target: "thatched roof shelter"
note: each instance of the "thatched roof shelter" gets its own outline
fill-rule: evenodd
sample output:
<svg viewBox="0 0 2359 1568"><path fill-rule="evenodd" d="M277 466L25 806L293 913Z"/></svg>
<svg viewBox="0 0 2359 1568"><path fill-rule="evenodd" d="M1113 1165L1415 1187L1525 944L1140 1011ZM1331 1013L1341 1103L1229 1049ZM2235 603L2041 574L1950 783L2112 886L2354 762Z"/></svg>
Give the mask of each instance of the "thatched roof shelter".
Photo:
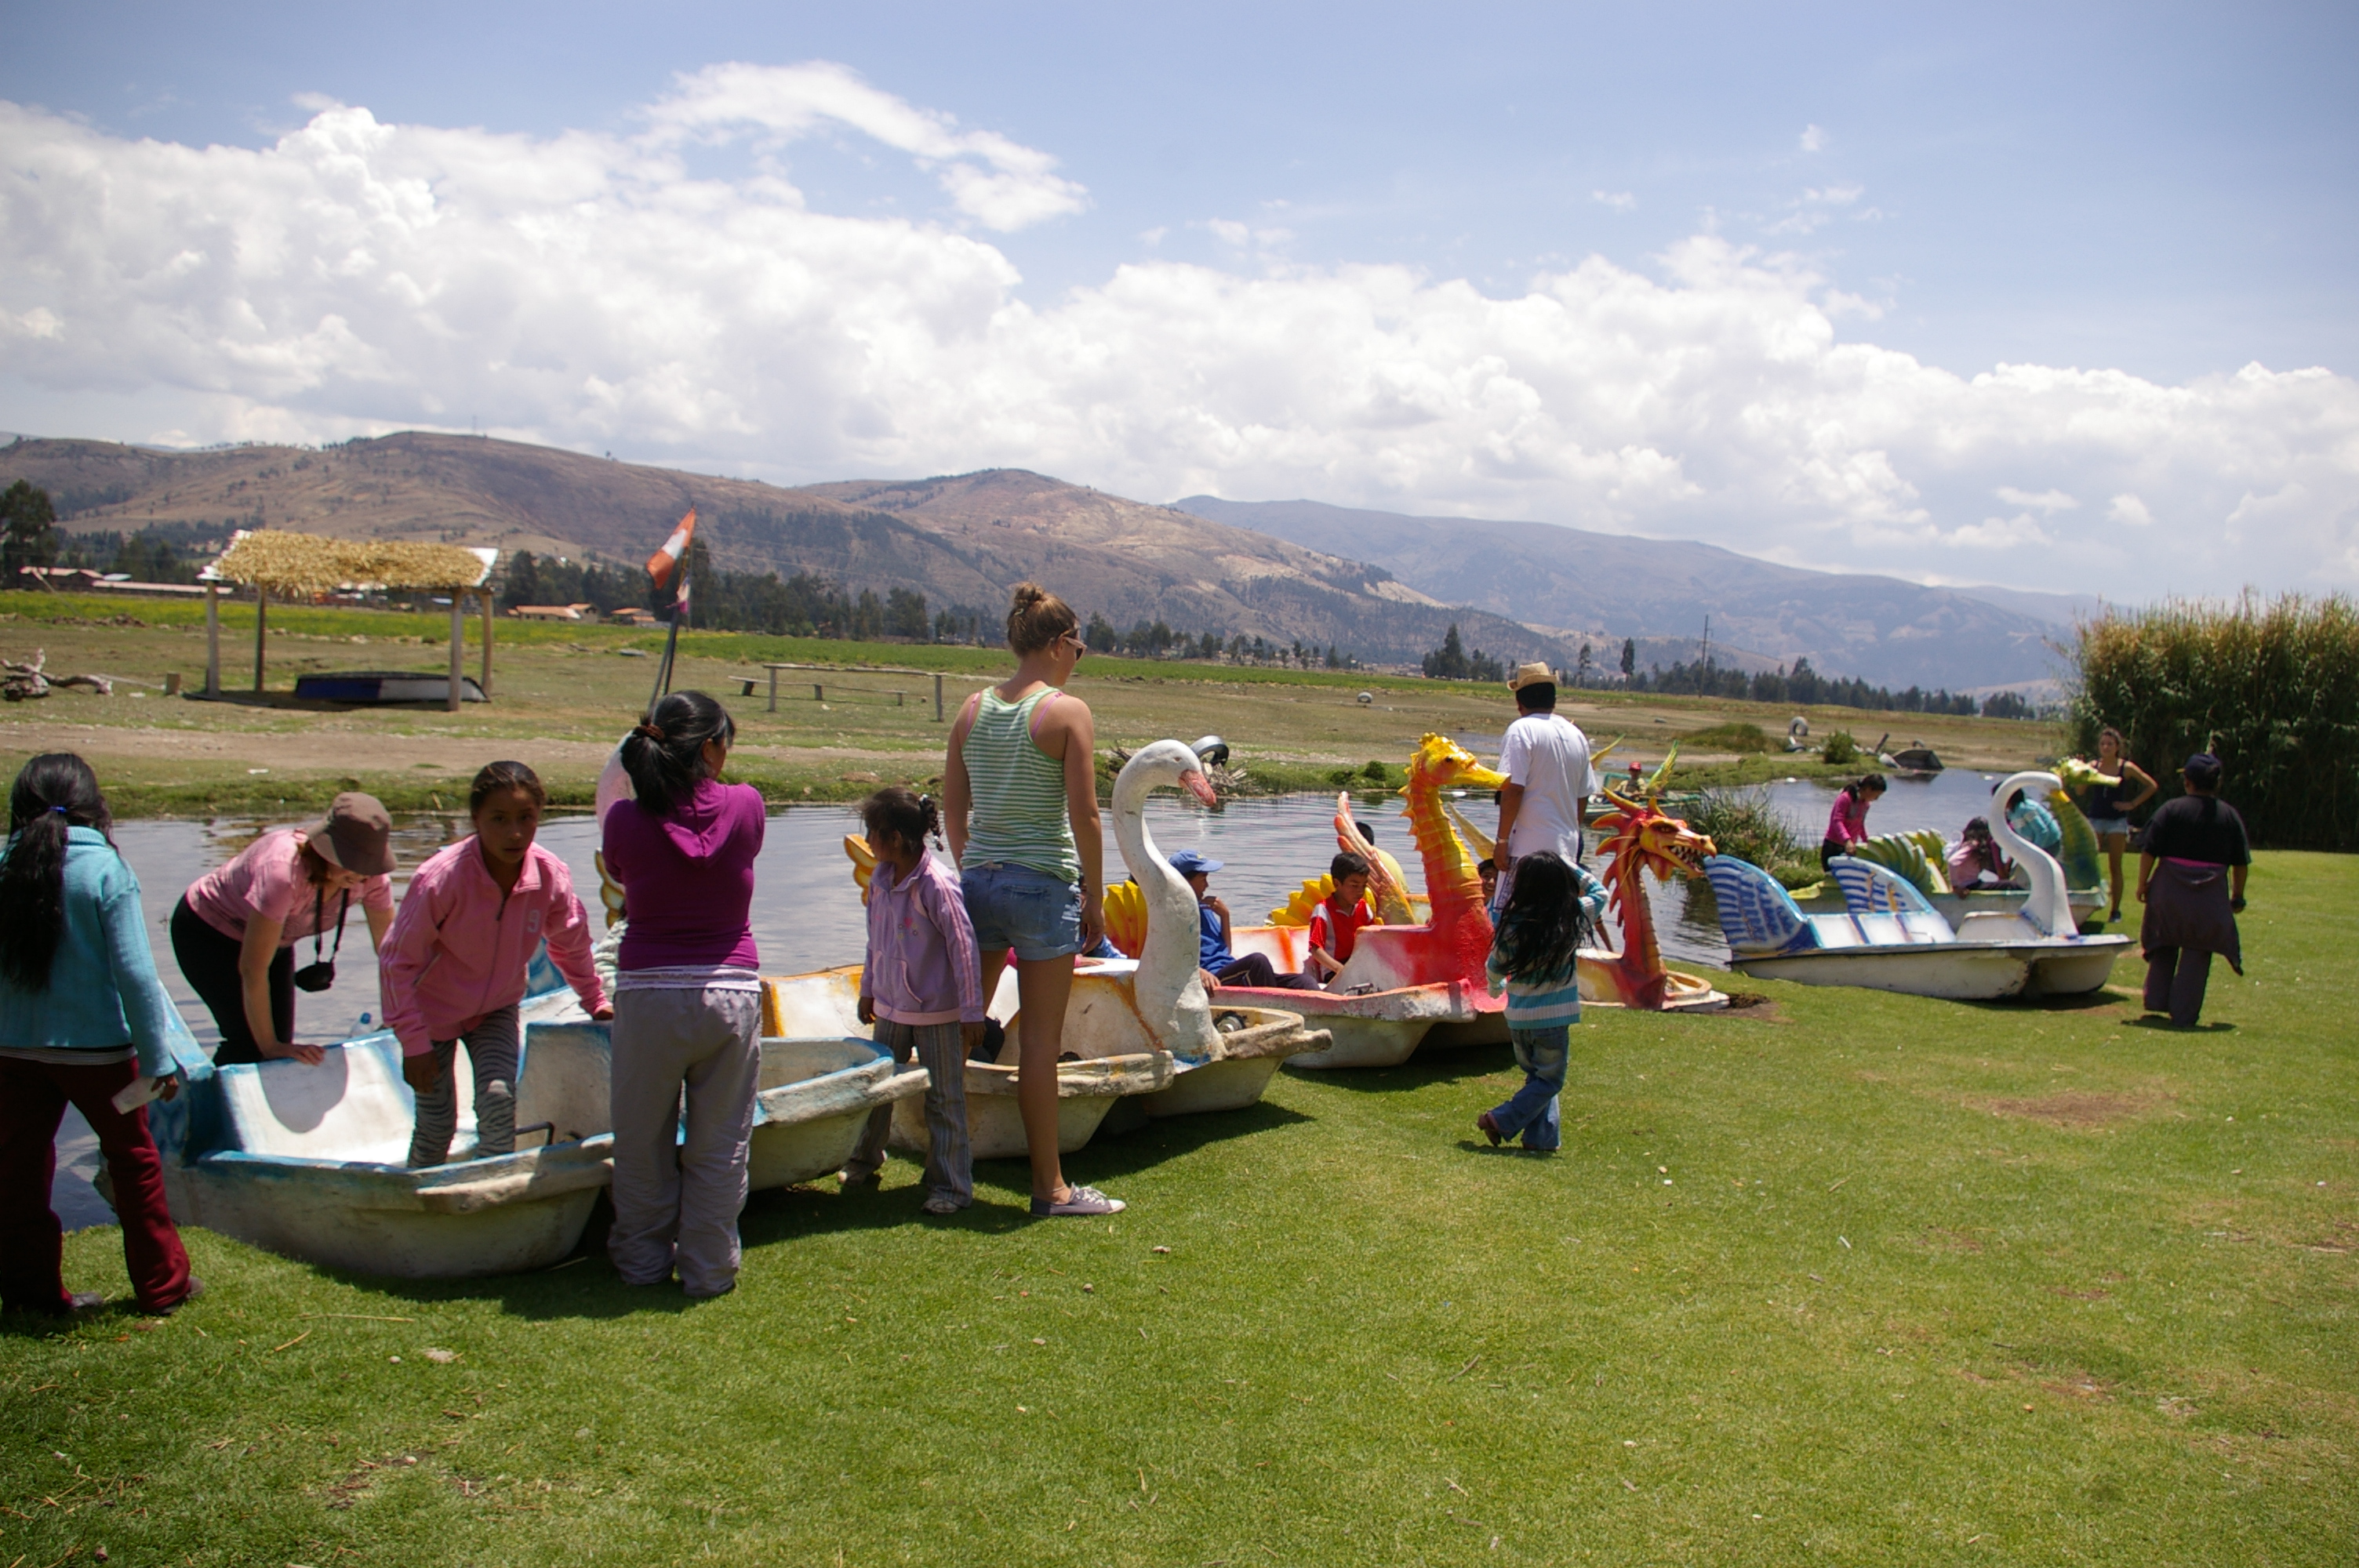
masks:
<svg viewBox="0 0 2359 1568"><path fill-rule="evenodd" d="M268 594L309 595L353 589L438 589L450 594L451 618L448 709L456 711L462 697L465 606L471 596L479 597L484 620L481 687L487 697L492 686L492 598L488 585L499 556L495 549L420 542L341 539L277 530L238 531L228 549L199 574L207 589L208 664L206 695L220 694L218 589L223 583L251 586L256 589L255 692L264 690Z"/></svg>

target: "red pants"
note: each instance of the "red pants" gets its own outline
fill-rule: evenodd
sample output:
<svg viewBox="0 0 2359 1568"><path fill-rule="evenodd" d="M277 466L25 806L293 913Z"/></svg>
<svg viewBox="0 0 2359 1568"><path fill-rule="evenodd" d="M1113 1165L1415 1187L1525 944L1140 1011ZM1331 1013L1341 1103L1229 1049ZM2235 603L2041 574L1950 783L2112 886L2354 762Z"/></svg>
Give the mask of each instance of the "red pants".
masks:
<svg viewBox="0 0 2359 1568"><path fill-rule="evenodd" d="M81 1111L97 1135L111 1174L128 1271L139 1309L153 1313L174 1307L189 1294L189 1260L168 1213L159 1153L150 1134L144 1106L125 1115L113 1108L112 1098L138 1076L136 1061L85 1066L54 1065L0 1056L0 1306L45 1314L67 1311L71 1303L61 1276L62 1226L49 1206L55 1166L55 1138L69 1100Z"/></svg>

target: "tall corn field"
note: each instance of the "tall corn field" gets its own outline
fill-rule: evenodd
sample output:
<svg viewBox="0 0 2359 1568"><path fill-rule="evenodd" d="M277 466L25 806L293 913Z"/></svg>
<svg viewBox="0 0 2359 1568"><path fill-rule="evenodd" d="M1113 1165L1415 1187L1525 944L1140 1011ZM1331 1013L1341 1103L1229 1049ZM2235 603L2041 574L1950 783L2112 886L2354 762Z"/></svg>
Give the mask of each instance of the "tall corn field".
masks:
<svg viewBox="0 0 2359 1568"><path fill-rule="evenodd" d="M2359 608L2351 598L2289 595L2266 601L2248 592L2234 602L2173 601L2141 611L2111 612L2078 628L2071 719L2073 744L2081 756L2094 757L2099 728L2111 724L2125 735L2128 754L2161 784L2164 799L2180 792L2178 769L2189 754L2210 748L2226 765L2222 795L2243 813L2255 843L2274 847L2343 850L2359 849Z"/></svg>

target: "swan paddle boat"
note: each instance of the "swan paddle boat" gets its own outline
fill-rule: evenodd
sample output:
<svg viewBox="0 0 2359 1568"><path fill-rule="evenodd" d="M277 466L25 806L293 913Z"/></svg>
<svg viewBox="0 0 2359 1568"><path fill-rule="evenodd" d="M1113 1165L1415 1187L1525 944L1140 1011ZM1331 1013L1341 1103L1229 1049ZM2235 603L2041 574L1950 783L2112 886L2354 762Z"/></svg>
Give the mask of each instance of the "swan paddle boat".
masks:
<svg viewBox="0 0 2359 1568"><path fill-rule="evenodd" d="M2058 860L2016 833L1995 805L2019 788L2060 792L2057 775L2035 771L2012 774L1994 790L1993 833L2006 851L2022 864L2033 885L2020 910L1972 913L1954 927L1911 881L1881 864L1850 856L1832 857L1829 868L1847 900L1845 914L1805 914L1774 880L1746 861L1715 854L1704 862L1735 968L1749 975L1809 984L1848 985L1951 1000L1984 1000L2027 996L2083 994L2103 986L2130 939L2120 935L2082 936L2076 928Z"/></svg>

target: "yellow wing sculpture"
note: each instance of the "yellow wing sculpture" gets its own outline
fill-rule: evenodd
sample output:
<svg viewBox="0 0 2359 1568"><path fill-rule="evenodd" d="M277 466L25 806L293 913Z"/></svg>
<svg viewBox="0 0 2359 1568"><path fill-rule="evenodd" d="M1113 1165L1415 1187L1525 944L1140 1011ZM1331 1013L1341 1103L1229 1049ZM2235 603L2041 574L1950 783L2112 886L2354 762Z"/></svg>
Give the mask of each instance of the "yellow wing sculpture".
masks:
<svg viewBox="0 0 2359 1568"><path fill-rule="evenodd" d="M1495 840L1473 826L1458 809L1454 804L1443 802L1443 809L1473 850L1474 859L1478 863L1492 860L1495 852Z"/></svg>
<svg viewBox="0 0 2359 1568"><path fill-rule="evenodd" d="M842 846L853 865L853 879L860 891L863 906L866 904L876 856L863 835L845 835L842 840Z"/></svg>
<svg viewBox="0 0 2359 1568"><path fill-rule="evenodd" d="M1147 910L1142 891L1135 881L1126 881L1106 889L1102 901L1106 925L1106 935L1115 947L1127 957L1137 958L1142 951L1147 933Z"/></svg>
<svg viewBox="0 0 2359 1568"><path fill-rule="evenodd" d="M1299 928L1307 927L1317 906L1333 892L1334 884L1332 875L1322 874L1317 878L1307 880L1288 899L1287 903L1269 912L1268 922L1271 925Z"/></svg>

